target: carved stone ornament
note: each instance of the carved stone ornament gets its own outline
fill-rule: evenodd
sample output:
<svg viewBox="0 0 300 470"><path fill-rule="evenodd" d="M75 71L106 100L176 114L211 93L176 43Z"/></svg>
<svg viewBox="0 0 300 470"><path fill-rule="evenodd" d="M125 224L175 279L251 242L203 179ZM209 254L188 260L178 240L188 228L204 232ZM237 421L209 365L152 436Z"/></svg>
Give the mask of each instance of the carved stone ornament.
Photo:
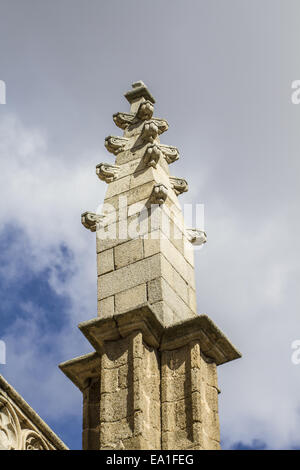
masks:
<svg viewBox="0 0 300 470"><path fill-rule="evenodd" d="M113 119L115 124L120 128L124 130L128 128L131 125L138 122L138 121L142 119L138 117L137 114L130 113L118 112L113 115ZM167 131L169 126L166 120L158 118L152 118L150 122L153 122L157 128L157 134L161 134L166 131Z"/></svg>
<svg viewBox="0 0 300 470"><path fill-rule="evenodd" d="M105 163L101 163L96 166L96 173L99 178L107 183L109 183L113 181L117 178L118 172L120 167L119 166Z"/></svg>
<svg viewBox="0 0 300 470"><path fill-rule="evenodd" d="M188 184L186 180L182 178L174 177L170 177L170 181L172 185L173 189L177 196L183 193L188 191Z"/></svg>
<svg viewBox="0 0 300 470"><path fill-rule="evenodd" d="M103 220L104 216L95 213L89 212L88 211L81 214L81 221L83 226L93 232L95 232L97 228L97 224L101 224L99 223Z"/></svg>
<svg viewBox="0 0 300 470"><path fill-rule="evenodd" d="M4 378L0 373L0 450L69 450L66 446L55 434L30 406Z"/></svg>
<svg viewBox="0 0 300 470"><path fill-rule="evenodd" d="M126 113L118 112L113 115L113 119L116 125L120 128L124 130L131 124L133 123L135 116L135 115L130 113Z"/></svg>
<svg viewBox="0 0 300 470"><path fill-rule="evenodd" d="M179 159L179 152L177 148L173 146L164 145L160 144L160 148L163 153L166 160L169 165Z"/></svg>
<svg viewBox="0 0 300 470"><path fill-rule="evenodd" d="M25 450L47 450L49 449L45 441L39 434L32 430L25 430L23 431L22 432L22 449Z"/></svg>
<svg viewBox="0 0 300 470"><path fill-rule="evenodd" d="M153 143L154 141L157 137L159 133L159 131L158 127L154 121L149 121L144 124L141 135L142 140L145 142Z"/></svg>
<svg viewBox="0 0 300 470"><path fill-rule="evenodd" d="M207 242L207 236L205 232L201 230L197 229L188 229L186 230L189 241L193 244L197 246L199 246Z"/></svg>
<svg viewBox="0 0 300 470"><path fill-rule="evenodd" d="M157 204L161 205L162 204L166 201L168 190L166 186L162 184L156 184L153 189L150 199L151 203L153 204Z"/></svg>
<svg viewBox="0 0 300 470"><path fill-rule="evenodd" d="M0 450L49 450L49 447L44 439L35 431L31 429L22 429L19 418L12 404L4 397L0 395Z"/></svg>
<svg viewBox="0 0 300 470"><path fill-rule="evenodd" d="M156 168L160 157L162 156L162 153L159 147L160 146L153 144L155 145L149 145L146 149L143 159L146 166Z"/></svg>
<svg viewBox="0 0 300 470"><path fill-rule="evenodd" d="M132 90L129 91L124 95L129 102L130 104L134 101L142 97L146 100L152 103L156 103L154 98L143 81L138 81L132 84Z"/></svg>
<svg viewBox="0 0 300 470"><path fill-rule="evenodd" d="M152 117L154 111L154 107L152 103L148 100L141 103L136 114L136 117L141 120L150 120Z"/></svg>
<svg viewBox="0 0 300 470"><path fill-rule="evenodd" d="M0 450L20 450L22 441L21 436L21 429L18 417L13 407L5 398L0 396Z"/></svg>
<svg viewBox="0 0 300 470"><path fill-rule="evenodd" d="M117 155L124 150L128 139L123 137L109 136L105 138L105 146L109 152L114 153L112 154Z"/></svg>
<svg viewBox="0 0 300 470"><path fill-rule="evenodd" d="M168 123L165 119L153 118L152 120L158 128L158 133L159 135L167 131L169 127Z"/></svg>

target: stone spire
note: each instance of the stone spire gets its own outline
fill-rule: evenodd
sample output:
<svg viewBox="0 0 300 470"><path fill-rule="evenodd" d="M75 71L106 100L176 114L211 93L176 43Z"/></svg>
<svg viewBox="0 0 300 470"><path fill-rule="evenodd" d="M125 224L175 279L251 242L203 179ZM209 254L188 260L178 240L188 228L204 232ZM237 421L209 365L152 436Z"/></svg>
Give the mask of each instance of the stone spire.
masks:
<svg viewBox="0 0 300 470"><path fill-rule="evenodd" d="M155 100L143 82L139 81L124 95L130 104L130 113L119 112L113 115L114 123L123 130L123 136L107 136L104 147L115 156L115 163L99 163L95 169L99 179L109 184L100 214L85 212L82 216L82 225L96 233L98 279L98 318L83 323L78 326L95 349L95 353L72 360L60 366L64 373L80 388L84 396L83 449L198 449L219 448L216 365L241 357L239 353L206 315L197 315L194 270L193 244L206 243L206 234L201 230L186 228L178 199L188 188L187 180L170 175L169 167L180 157L176 147L160 144L160 135L169 129L167 121L153 116Z"/></svg>
<svg viewBox="0 0 300 470"><path fill-rule="evenodd" d="M101 163L95 168L99 178L107 183L108 187L102 212L97 233L98 285L98 317L109 317L144 303L148 302L159 320L167 327L178 321L196 316L196 301L192 242L200 239L193 232L186 230L178 197L189 188L185 179L170 176L169 166L179 158L177 147L160 144L160 135L168 129L167 121L153 116L155 101L143 82L139 81L124 95L130 104L130 113L118 112L113 117L115 124L124 131L122 136L108 136L105 140L105 146L115 157L114 164ZM82 216L83 224L92 230L96 230L96 222L90 226L86 212ZM89 218L96 221L97 216L89 214Z"/></svg>

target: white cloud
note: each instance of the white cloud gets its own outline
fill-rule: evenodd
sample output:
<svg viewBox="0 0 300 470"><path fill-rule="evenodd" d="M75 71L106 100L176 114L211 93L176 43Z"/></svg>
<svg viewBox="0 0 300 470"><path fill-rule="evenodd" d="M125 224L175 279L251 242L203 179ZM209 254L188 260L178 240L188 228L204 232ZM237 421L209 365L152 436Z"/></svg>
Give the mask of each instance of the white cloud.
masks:
<svg viewBox="0 0 300 470"><path fill-rule="evenodd" d="M93 169L93 161L98 162L94 155L84 156L80 160L76 154L72 162L66 160L60 155L49 155L46 137L37 130L26 129L14 115L2 119L0 123L0 156L2 163L0 175L0 184L3 202L0 214L0 227L12 226L17 232L18 243L13 245L13 250L18 249L18 254L10 252L7 258L8 265L5 269L14 277L18 271L18 264L23 249L27 249L26 262L35 273L47 268L51 270L51 286L58 292L68 294L73 301L73 313L76 320L85 315L83 307L95 308L95 299L89 299L92 285L95 291L96 278L95 273L95 237L82 228L79 214L85 210L94 210L103 198L104 186L97 179ZM63 244L71 251L73 258L72 262L73 276L63 285L56 274L55 266L63 267L61 249Z"/></svg>
<svg viewBox="0 0 300 470"><path fill-rule="evenodd" d="M80 413L81 399L73 386L57 368L59 362L87 352L92 349L77 329L78 322L96 316L96 275L95 236L84 229L80 221L81 211L95 209L99 200L103 199L105 187L98 181L93 168L93 162L98 163L94 155L79 159L76 154L72 162L64 160L61 155L50 155L47 146L47 138L38 130L26 129L16 116L8 116L0 120L0 157L2 162L0 176L1 200L0 222L1 234L7 227L13 235L3 256L5 263L0 266L2 277L7 284L21 282L26 267L36 275L47 269L49 273L48 280L50 287L58 294L70 300L70 308L62 313L67 321L66 327L41 334L45 313L35 304L15 304L24 314L6 329L4 338L7 344L7 365L3 367L3 374L12 380L14 385L43 417L58 418L63 415ZM62 252L62 247L66 247L71 257L68 265L68 258ZM69 270L71 274L62 280L61 273ZM48 350L43 352L44 346Z"/></svg>
<svg viewBox="0 0 300 470"><path fill-rule="evenodd" d="M62 354L73 355L79 342L83 349L84 345L76 331L68 325L68 330L45 332L41 333L41 327L45 321L45 312L35 304L29 303L18 305L21 312L27 311L26 317L20 316L8 329L4 338L7 349L7 364L3 368L4 377L12 378L13 384L31 406L45 419L59 420L70 415L76 415L80 412L81 400L80 392L76 392L75 387L63 375L56 366Z"/></svg>
<svg viewBox="0 0 300 470"><path fill-rule="evenodd" d="M242 359L219 369L221 389L220 410L223 440L226 448L239 440L250 445L254 439L260 439L272 448L286 448L300 443L296 433L299 421L300 368L291 363L291 342L300 337L299 318L299 269L295 255L298 249L299 225L297 219L290 216L294 208L289 205L290 213L280 210L280 217L272 213L266 214L263 222L256 223L245 213L227 209L225 201L219 200L217 195L206 208L206 226L208 241L204 249L196 253L198 300L198 313L207 313L225 332L243 354ZM8 366L13 372L18 387L39 412L47 402L47 414L52 417L78 412L80 400L73 387L53 365L58 356L68 359L84 352L84 340L80 340L76 328L78 322L96 315L96 277L95 236L83 229L80 223L80 212L96 208L103 199L105 187L96 178L92 165L103 159L90 154L82 158L76 154L73 161L49 154L46 136L37 130L26 129L16 117L11 116L0 121L0 153L1 161L0 184L3 202L0 215L0 225L3 230L8 223L18 231L16 243L12 244L6 255L7 264L0 269L12 282L21 275L20 266L24 261L36 274L47 268L51 271L49 282L53 290L71 300L68 326L56 335L50 334L40 337L39 326L44 314L36 305L21 305L28 313L26 319L18 319L7 332L8 352ZM66 246L72 255L71 265L72 275L61 281L59 269L67 269L61 250L62 245ZM40 344L49 345L51 353L41 355ZM204 185L209 185L211 172L207 169Z"/></svg>
<svg viewBox="0 0 300 470"><path fill-rule="evenodd" d="M268 448L289 448L293 445L300 446L300 439L297 430L299 426L300 384L299 380L300 368L292 364L291 359L292 350L291 346L292 340L300 337L299 316L300 305L298 291L295 287L300 281L300 272L295 252L297 248L299 229L295 230L295 221L286 214L284 219L271 215L266 215L264 223L257 225L246 224L247 214L237 214L227 211L227 218L211 216L207 223L208 242L202 252L196 255L198 299L198 311L207 313L224 331L243 354L243 358L219 368L219 380L222 391L220 398L220 411L222 436L226 449L239 441L250 446L255 438L265 442Z"/></svg>

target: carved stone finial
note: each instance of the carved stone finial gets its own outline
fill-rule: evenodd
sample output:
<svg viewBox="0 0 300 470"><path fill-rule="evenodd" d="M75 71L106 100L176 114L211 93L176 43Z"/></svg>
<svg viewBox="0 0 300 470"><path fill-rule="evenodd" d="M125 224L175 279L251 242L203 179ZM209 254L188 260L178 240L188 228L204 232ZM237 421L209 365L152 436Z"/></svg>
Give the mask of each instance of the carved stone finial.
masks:
<svg viewBox="0 0 300 470"><path fill-rule="evenodd" d="M187 229L186 231L190 242L195 245L198 246L199 246L207 242L207 236L205 232L201 230L192 228L194 229Z"/></svg>
<svg viewBox="0 0 300 470"><path fill-rule="evenodd" d="M149 100L150 102L154 104L155 100L151 93L149 91L146 85L141 81L138 81L132 84L132 90L129 91L124 94L125 98L129 101L130 104L134 101L140 98L144 98L145 100Z"/></svg>
<svg viewBox="0 0 300 470"><path fill-rule="evenodd" d="M143 159L146 166L156 168L160 157L161 157L162 153L159 147L160 146L153 144L155 145L149 145L146 149Z"/></svg>
<svg viewBox="0 0 300 470"><path fill-rule="evenodd" d="M168 190L166 186L160 183L161 184L156 184L153 189L150 199L151 203L153 204L157 204L161 205L162 204L166 201Z"/></svg>
<svg viewBox="0 0 300 470"><path fill-rule="evenodd" d="M240 357L239 353L206 315L198 315L196 301L193 252L201 249L207 238L203 230L185 228L184 216L176 196L187 190L187 182L183 179L170 176L168 164L176 161L180 157L176 147L160 144L159 136L168 129L167 121L152 116L154 101L143 82L136 82L125 96L130 104L130 112L114 114L114 122L124 130L124 135L128 140L124 148L112 139L107 139L107 147L114 153L120 150L115 163L120 169L103 164L97 166L97 175L107 181L117 176L117 180L109 185L104 201L102 216L88 212L82 214L82 223L90 230L97 232L97 302L98 318L81 323L79 327L93 348L94 352L61 364L60 368L83 393L83 450L160 449L219 449L220 436L219 432L217 366ZM121 386L112 388L118 367L122 374L122 383L138 384L139 387L129 386L127 391ZM180 398L180 414L177 405L164 407L165 397ZM131 424L137 422L145 432L139 438L139 431ZM39 447L33 436L27 444L32 448ZM207 397L202 400L203 383Z"/></svg>
<svg viewBox="0 0 300 470"><path fill-rule="evenodd" d="M174 192L178 195L188 191L188 184L186 180L185 179L171 176L170 179Z"/></svg>
<svg viewBox="0 0 300 470"><path fill-rule="evenodd" d="M132 84L132 88L133 88L146 87L145 83L144 82L140 80L141 81L137 81Z"/></svg>
<svg viewBox="0 0 300 470"><path fill-rule="evenodd" d="M95 213L89 212L88 211L81 214L81 221L83 226L93 232L95 232L97 228L97 224L98 224L103 220L104 216Z"/></svg>
<svg viewBox="0 0 300 470"><path fill-rule="evenodd" d="M109 183L113 181L117 178L118 172L120 167L119 166L105 163L101 163L96 166L96 173L99 178L107 183Z"/></svg>
<svg viewBox="0 0 300 470"><path fill-rule="evenodd" d="M105 146L109 152L114 153L112 154L117 155L122 151L123 151L125 147L128 140L127 138L121 137L112 136L108 136L105 140Z"/></svg>

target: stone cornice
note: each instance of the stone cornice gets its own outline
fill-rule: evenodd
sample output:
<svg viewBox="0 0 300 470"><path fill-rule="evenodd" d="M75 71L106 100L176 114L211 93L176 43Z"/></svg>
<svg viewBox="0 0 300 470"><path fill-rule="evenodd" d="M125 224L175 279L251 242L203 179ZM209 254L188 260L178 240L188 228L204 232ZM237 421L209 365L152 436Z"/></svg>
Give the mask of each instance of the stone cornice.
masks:
<svg viewBox="0 0 300 470"><path fill-rule="evenodd" d="M180 322L171 327L166 329L162 338L160 346L160 350L172 350L180 347L192 341L199 340L202 353L218 365L240 358L241 354L215 324L207 315L200 315L192 319Z"/></svg>
<svg viewBox="0 0 300 470"><path fill-rule="evenodd" d="M199 315L194 318L177 323L170 327L165 328L155 315L149 303L145 303L133 309L128 310L123 313L107 318L96 318L79 324L79 328L84 335L100 356L104 351L104 345L106 341L114 341L127 336L135 331L141 331L145 342L149 345L162 351L177 349L192 341L199 340L202 353L218 365L237 359L241 357L240 353L207 315ZM82 388L88 375L93 370L95 371L98 366L98 356L94 353L71 360L60 365L61 370L80 388ZM78 364L81 364L83 372L78 374Z"/></svg>
<svg viewBox="0 0 300 470"><path fill-rule="evenodd" d="M101 366L99 354L97 352L93 352L76 358L65 362L60 364L59 367L68 378L82 391L88 386L90 379L95 376L99 375L100 367Z"/></svg>
<svg viewBox="0 0 300 470"><path fill-rule="evenodd" d="M98 353L102 354L105 341L113 341L127 336L132 332L137 330L142 331L145 342L150 345L157 348L159 345L160 338L164 329L163 325L157 319L148 303L145 303L134 309L131 309L113 317L103 319L99 318L93 319L79 324L79 328Z"/></svg>

